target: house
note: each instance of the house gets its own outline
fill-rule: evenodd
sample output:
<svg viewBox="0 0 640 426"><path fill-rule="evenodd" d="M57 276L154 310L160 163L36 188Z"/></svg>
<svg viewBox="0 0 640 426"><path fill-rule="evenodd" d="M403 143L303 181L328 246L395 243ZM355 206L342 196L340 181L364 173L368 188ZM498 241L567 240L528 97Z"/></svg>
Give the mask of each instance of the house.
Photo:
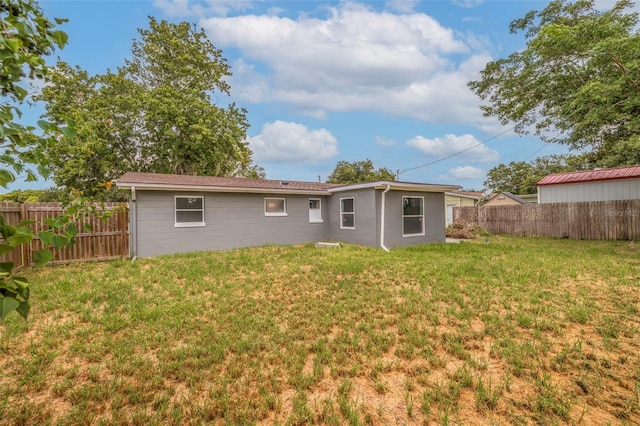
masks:
<svg viewBox="0 0 640 426"><path fill-rule="evenodd" d="M326 183L237 178L192 176L128 172L117 181L118 188L130 191L130 239L131 255L141 257L196 251L221 250L268 244L296 244L331 240L384 248L445 241L444 227L445 215L444 192L458 190L460 186L385 181L346 185L334 185Z"/></svg>
<svg viewBox="0 0 640 426"><path fill-rule="evenodd" d="M446 226L449 226L453 221L453 207L472 207L478 204L478 202L484 198L484 194L482 192L462 191L453 191L451 192L445 192L446 221Z"/></svg>
<svg viewBox="0 0 640 426"><path fill-rule="evenodd" d="M540 180L537 184L540 203L586 202L616 200L640 199L640 165L585 171L551 174Z"/></svg>
<svg viewBox="0 0 640 426"><path fill-rule="evenodd" d="M518 195L518 197L527 202L533 204L538 204L538 194L536 193L532 193L534 194L522 194Z"/></svg>
<svg viewBox="0 0 640 426"><path fill-rule="evenodd" d="M509 192L500 192L492 195L487 202L484 203L483 206L492 206L515 205L519 205L528 204L528 202L520 197Z"/></svg>

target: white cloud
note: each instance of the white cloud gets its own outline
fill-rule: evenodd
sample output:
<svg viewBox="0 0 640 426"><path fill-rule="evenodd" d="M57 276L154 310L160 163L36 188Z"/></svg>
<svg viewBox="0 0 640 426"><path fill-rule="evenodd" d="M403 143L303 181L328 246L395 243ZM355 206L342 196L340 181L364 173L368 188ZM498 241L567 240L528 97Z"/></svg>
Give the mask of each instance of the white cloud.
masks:
<svg viewBox="0 0 640 426"><path fill-rule="evenodd" d="M480 101L466 86L467 81L479 78L480 72L491 58L486 53L476 38L456 32L423 13L398 14L374 11L368 5L359 3L342 3L335 7L326 7L327 16L323 18L301 15L295 19L270 15L248 15L203 19L200 23L217 46L239 49L243 59L234 65L231 83L234 97L249 102L283 102L292 104L304 111L377 111L391 115L412 117L431 122L461 122L477 125L487 122L478 107Z"/></svg>
<svg viewBox="0 0 640 426"><path fill-rule="evenodd" d="M478 6L483 3L484 3L484 0L452 0L452 4L465 8L472 8Z"/></svg>
<svg viewBox="0 0 640 426"><path fill-rule="evenodd" d="M394 146L396 145L396 141L392 139L387 138L379 136L375 138L375 141L376 145L384 147L389 147Z"/></svg>
<svg viewBox="0 0 640 426"><path fill-rule="evenodd" d="M201 18L212 15L221 16L227 16L230 12L247 10L253 7L253 2L248 0L206 0L202 1L190 0L154 0L154 6L162 10L168 17L199 17Z"/></svg>
<svg viewBox="0 0 640 426"><path fill-rule="evenodd" d="M153 5L161 10L165 15L172 17L184 17L192 15L191 6L188 0L154 0Z"/></svg>
<svg viewBox="0 0 640 426"><path fill-rule="evenodd" d="M462 167L457 167L449 170L449 176L456 179L476 179L483 178L487 175L483 170L472 166L460 166Z"/></svg>
<svg viewBox="0 0 640 426"><path fill-rule="evenodd" d="M322 109L310 109L306 108L299 111L306 116L309 116L315 118L319 120L326 121L328 118L327 111Z"/></svg>
<svg viewBox="0 0 640 426"><path fill-rule="evenodd" d="M413 12L415 8L418 3L418 0L391 0L387 2L387 7L392 10L403 13L408 13Z"/></svg>
<svg viewBox="0 0 640 426"><path fill-rule="evenodd" d="M331 158L337 155L338 151L336 138L327 129L311 130L302 124L290 122L277 121L264 124L260 135L248 138L247 142L257 161L274 162L314 163Z"/></svg>
<svg viewBox="0 0 640 426"><path fill-rule="evenodd" d="M407 145L416 149L426 155L441 158L447 157L459 153L455 158L466 160L472 160L476 162L491 162L499 160L499 153L489 148L485 145L480 145L480 143L473 135L467 134L459 136L448 134L441 138L428 139L421 136L417 136L406 142Z"/></svg>

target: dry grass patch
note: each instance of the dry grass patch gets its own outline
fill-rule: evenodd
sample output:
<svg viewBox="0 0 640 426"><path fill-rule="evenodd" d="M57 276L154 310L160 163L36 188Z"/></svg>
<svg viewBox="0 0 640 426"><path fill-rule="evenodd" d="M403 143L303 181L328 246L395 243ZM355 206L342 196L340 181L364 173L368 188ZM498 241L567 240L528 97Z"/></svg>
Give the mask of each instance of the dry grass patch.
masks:
<svg viewBox="0 0 640 426"><path fill-rule="evenodd" d="M341 250L316 250L312 246L266 247L220 253L203 253L121 262L53 267L27 272L34 283L33 314L28 322L12 317L0 327L0 424L354 424L640 424L640 315L640 254L637 244L492 237L489 242L425 246L384 251L345 245Z"/></svg>

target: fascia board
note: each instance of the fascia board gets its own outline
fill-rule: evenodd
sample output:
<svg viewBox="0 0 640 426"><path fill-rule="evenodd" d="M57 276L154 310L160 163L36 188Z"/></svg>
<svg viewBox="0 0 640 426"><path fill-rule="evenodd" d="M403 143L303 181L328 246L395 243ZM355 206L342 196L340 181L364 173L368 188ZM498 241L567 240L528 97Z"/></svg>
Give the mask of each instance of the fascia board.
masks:
<svg viewBox="0 0 640 426"><path fill-rule="evenodd" d="M347 185L340 187L330 189L329 191L333 193L336 192L341 192L362 189L386 189L388 185L392 190L401 191L432 192L446 192L458 190L462 187L455 185L441 185L412 183L399 183L380 181L378 182L372 182L360 184Z"/></svg>
<svg viewBox="0 0 640 426"><path fill-rule="evenodd" d="M138 191L142 190L163 191L192 192L213 192L236 193L251 193L284 194L309 195L331 195L327 190L301 190L261 188L231 187L209 186L193 186L177 185L155 184L145 184L121 182L117 182L117 188L128 190L133 187Z"/></svg>

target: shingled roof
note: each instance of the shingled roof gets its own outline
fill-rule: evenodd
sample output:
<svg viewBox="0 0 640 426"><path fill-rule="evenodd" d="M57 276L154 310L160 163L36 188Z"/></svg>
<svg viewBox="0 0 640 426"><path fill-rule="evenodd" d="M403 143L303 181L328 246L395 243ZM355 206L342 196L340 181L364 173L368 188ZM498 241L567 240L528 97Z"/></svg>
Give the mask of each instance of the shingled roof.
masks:
<svg viewBox="0 0 640 426"><path fill-rule="evenodd" d="M221 177L199 176L132 172L127 172L121 178L117 180L117 185L122 188L139 187L180 187L191 188L195 187L202 188L221 189L225 188L234 189L255 189L287 191L312 191L325 192L329 189L340 185L317 182L259 179L230 177Z"/></svg>
<svg viewBox="0 0 640 426"><path fill-rule="evenodd" d="M640 165L636 165L632 166L628 166L596 170L551 174L545 177L536 183L539 186L574 183L600 181L633 178L640 178Z"/></svg>

